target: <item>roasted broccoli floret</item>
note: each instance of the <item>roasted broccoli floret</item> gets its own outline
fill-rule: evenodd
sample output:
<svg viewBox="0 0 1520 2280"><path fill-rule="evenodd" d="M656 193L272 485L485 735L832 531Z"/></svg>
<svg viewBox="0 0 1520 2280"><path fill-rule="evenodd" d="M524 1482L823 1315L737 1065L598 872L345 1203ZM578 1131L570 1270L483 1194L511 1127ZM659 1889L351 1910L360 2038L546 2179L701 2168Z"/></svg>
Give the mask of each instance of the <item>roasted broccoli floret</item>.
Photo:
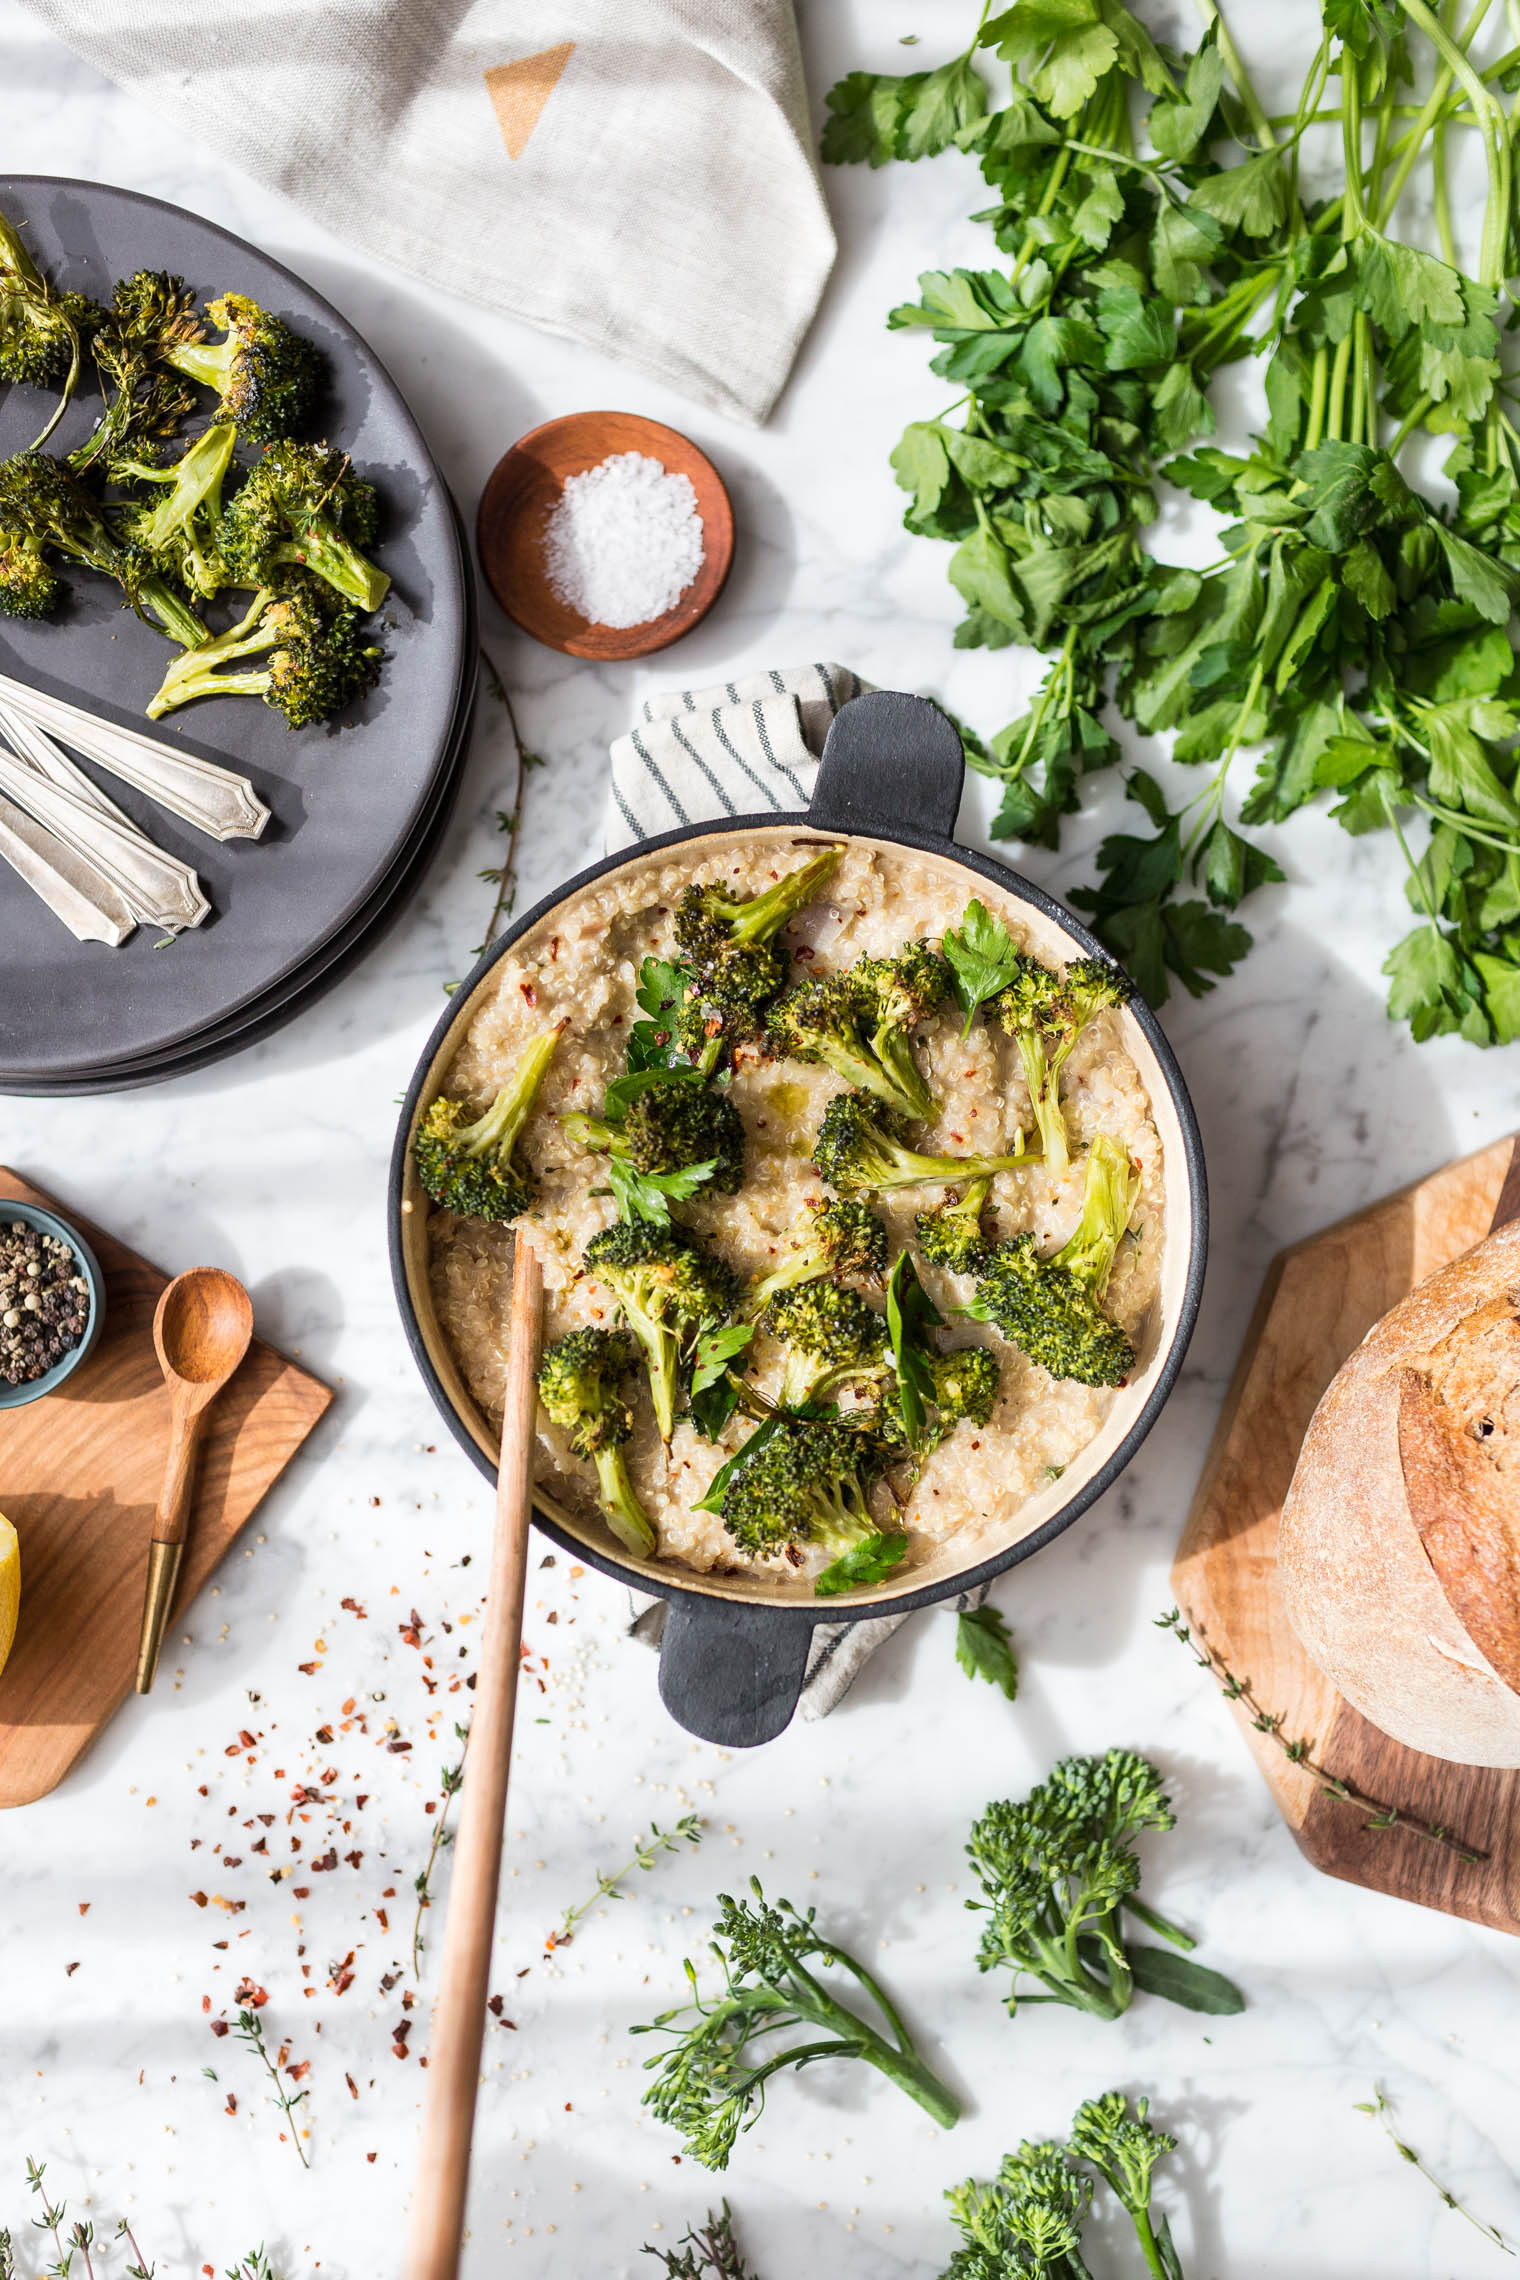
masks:
<svg viewBox="0 0 1520 2280"><path fill-rule="evenodd" d="M899 1388L890 1386L870 1421L870 1430L887 1461L894 1464L909 1456L918 1467L932 1450L940 1445L963 1419L979 1427L988 1424L1000 1390L1001 1368L995 1354L987 1347L976 1345L945 1354L931 1353L925 1357L929 1380L928 1398L932 1408L918 1442L913 1442L903 1415Z"/></svg>
<svg viewBox="0 0 1520 2280"><path fill-rule="evenodd" d="M1046 1163L1053 1173L1064 1174L1070 1159L1069 1137L1059 1095L1060 1072L1085 1027L1105 1008L1126 1003L1134 991L1121 969L1101 957L1072 962L1061 977L1035 959L1021 956L1018 977L991 1001L988 1010L1016 1043Z"/></svg>
<svg viewBox="0 0 1520 2280"><path fill-rule="evenodd" d="M650 1557L659 1549L656 1530L640 1504L629 1480L623 1450L632 1430L632 1414L619 1389L621 1380L638 1362L638 1348L627 1332L588 1328L569 1333L546 1349L537 1373L538 1393L550 1420L568 1433L574 1454L593 1463L598 1476L600 1504L614 1535L629 1551Z"/></svg>
<svg viewBox="0 0 1520 2280"><path fill-rule="evenodd" d="M418 1177L430 1198L459 1216L506 1222L516 1218L529 1206L534 1184L530 1170L514 1158L515 1144L536 1100L564 1026L562 1022L533 1039L485 1114L473 1119L465 1101L441 1094L425 1112L412 1146Z"/></svg>
<svg viewBox="0 0 1520 2280"><path fill-rule="evenodd" d="M164 367L164 355L178 346L201 339L203 329L193 297L180 278L166 272L142 271L116 284L111 307L94 334L91 351L109 396L105 411L87 441L68 456L71 467L81 473L99 466L111 470L120 459L148 459L159 441L176 433L195 401L180 376Z"/></svg>
<svg viewBox="0 0 1520 2280"><path fill-rule="evenodd" d="M830 847L811 858L756 897L734 897L717 885L688 884L676 905L675 934L678 951L694 978L678 1022L682 1044L702 1054L704 1068L712 1067L721 1048L759 1035L766 1004L782 987L786 966L773 938L792 917L814 898L842 859L843 847Z"/></svg>
<svg viewBox="0 0 1520 2280"><path fill-rule="evenodd" d="M1100 1134L1088 1154L1081 1219L1071 1239L1050 1257L1039 1255L1033 1234L1021 1234L996 1244L985 1256L968 1314L990 1323L1051 1375L1097 1386L1120 1386L1133 1368L1136 1354L1127 1336L1101 1305L1118 1245L1125 1232L1139 1191L1139 1175L1125 1151Z"/></svg>
<svg viewBox="0 0 1520 2280"><path fill-rule="evenodd" d="M768 1903L758 1882L751 1880L752 1902L721 1895L713 1950L723 1974L724 1989L714 2002L701 2000L692 1963L686 1965L694 2000L631 2031L667 2033L672 2043L645 2063L656 2075L643 2100L658 2118L681 2131L687 2155L713 2170L726 2167L738 2134L759 2118L766 2079L786 2067L800 2067L831 2055L864 2059L910 2096L944 2129L959 2119L959 2102L920 2059L906 2027L874 1975L815 1929L811 1910L804 1916L788 1902ZM871 2016L845 2005L829 1990L819 1971L841 1966L856 1999L867 1998Z"/></svg>
<svg viewBox="0 0 1520 2280"><path fill-rule="evenodd" d="M1052 1998L1110 2020L1127 2010L1137 1985L1193 2008L1227 2011L1244 2007L1237 1990L1218 1974L1176 1956L1164 1956L1160 1975L1146 1961L1160 1951L1127 1946L1120 1921L1125 1907L1182 1950L1194 1945L1190 1937L1135 1897L1141 1874L1132 1841L1145 1830L1170 1830L1175 1821L1157 1768L1133 1751L1115 1748L1100 1756L1064 1759L1024 1800L992 1803L972 1827L967 1850L984 1897L968 1904L986 1912L977 1961L982 1971L1009 1969L1013 1976L1006 2007L1016 2013L1020 1976L1036 1978Z"/></svg>
<svg viewBox="0 0 1520 2280"><path fill-rule="evenodd" d="M225 334L219 343L187 342L167 347L164 361L192 380L217 392L220 399L218 417L233 422L245 441L262 444L278 440L302 426L322 375L322 357L313 345L245 295L230 293L208 304L207 315Z"/></svg>
<svg viewBox="0 0 1520 2280"><path fill-rule="evenodd" d="M745 1317L754 1321L777 1294L822 1277L879 1279L887 1264L887 1229L868 1206L852 1198L836 1198L810 1204L791 1235L791 1248L781 1264L751 1289L744 1308Z"/></svg>
<svg viewBox="0 0 1520 2280"><path fill-rule="evenodd" d="M123 535L194 593L211 597L228 582L219 551L223 487L236 439L236 429L227 421L209 426L172 465L164 467L150 461L113 463L113 479L133 484L161 486L161 495L117 516Z"/></svg>
<svg viewBox="0 0 1520 2280"><path fill-rule="evenodd" d="M377 523L374 487L351 473L347 456L325 444L287 441L272 443L248 475L227 510L222 527L222 548L233 583L255 587L278 583L281 572L295 565L322 579L352 605L367 613L379 608L391 580L359 551L373 541Z"/></svg>
<svg viewBox="0 0 1520 2280"><path fill-rule="evenodd" d="M670 1440L682 1368L703 1325L724 1320L730 1310L737 1284L726 1264L708 1254L683 1230L636 1221L608 1227L590 1240L583 1255L583 1271L605 1287L619 1303L629 1327L642 1348L659 1431L664 1441Z"/></svg>
<svg viewBox="0 0 1520 2280"><path fill-rule="evenodd" d="M948 968L923 944L915 944L894 960L866 959L844 974L814 976L770 1005L766 1018L766 1036L773 1052L831 1067L853 1087L871 1093L890 1109L908 1118L928 1119L936 1106L912 1053L912 1030L940 1004L948 988Z"/></svg>
<svg viewBox="0 0 1520 2280"><path fill-rule="evenodd" d="M38 269L16 229L0 215L0 379L8 383L61 389L58 403L31 448L38 448L51 434L73 394L80 367L82 344L104 320L104 312L83 294L54 291Z"/></svg>
<svg viewBox="0 0 1520 2280"><path fill-rule="evenodd" d="M222 635L206 639L176 660L145 710L154 719L196 699L214 696L254 695L283 714L289 729L304 727L334 716L375 682L383 652L365 640L356 611L333 602L307 580L281 595L258 592L244 618ZM257 670L228 671L224 668L250 656L266 656L267 662Z"/></svg>
<svg viewBox="0 0 1520 2280"><path fill-rule="evenodd" d="M927 1261L950 1273L974 1273L987 1255L988 1246L981 1222L991 1185L990 1175L967 1181L937 1205L917 1215L915 1223L920 1251Z"/></svg>
<svg viewBox="0 0 1520 2280"><path fill-rule="evenodd" d="M865 1543L879 1532L868 1503L869 1486L878 1461L870 1438L849 1424L828 1419L784 1420L729 1480L720 1514L738 1546L752 1554L791 1553L795 1559L806 1545L817 1544L836 1556Z"/></svg>
<svg viewBox="0 0 1520 2280"><path fill-rule="evenodd" d="M875 1380L886 1370L887 1327L883 1318L852 1287L823 1278L801 1283L773 1298L763 1316L763 1327L789 1349L779 1402L786 1407L797 1407L808 1401L825 1399L843 1386Z"/></svg>
<svg viewBox="0 0 1520 2280"><path fill-rule="evenodd" d="M191 608L152 569L143 553L111 529L92 495L66 464L43 452L30 451L0 462L0 609L17 616L40 617L62 591L55 577L49 587L48 557L56 556L114 579L139 615L155 618L171 638L187 646L204 641L207 629Z"/></svg>
<svg viewBox="0 0 1520 2280"><path fill-rule="evenodd" d="M1038 1159L1038 1152L950 1157L931 1156L910 1149L901 1138L897 1120L877 1102L862 1094L844 1093L828 1102L811 1158L818 1174L843 1193L886 1192L914 1185L959 1182L1022 1167Z"/></svg>
<svg viewBox="0 0 1520 2280"><path fill-rule="evenodd" d="M661 1174L686 1170L712 1160L717 1166L709 1184L720 1193L736 1194L743 1179L745 1138L742 1121L731 1099L677 1072L656 1076L635 1093L620 1118L573 1113L562 1120L566 1135L579 1146L626 1160L640 1173Z"/></svg>

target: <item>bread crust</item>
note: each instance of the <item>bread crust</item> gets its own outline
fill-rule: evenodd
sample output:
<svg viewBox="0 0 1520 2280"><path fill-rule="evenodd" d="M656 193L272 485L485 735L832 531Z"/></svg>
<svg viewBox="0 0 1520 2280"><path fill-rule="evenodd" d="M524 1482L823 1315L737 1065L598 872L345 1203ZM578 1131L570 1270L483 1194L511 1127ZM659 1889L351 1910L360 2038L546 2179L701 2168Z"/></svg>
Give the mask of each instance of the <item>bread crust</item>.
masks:
<svg viewBox="0 0 1520 2280"><path fill-rule="evenodd" d="M1281 1517L1279 1560L1285 1606L1306 1651L1357 1710L1394 1739L1428 1754L1472 1765L1520 1766L1520 1227L1517 1221L1428 1279L1376 1324L1327 1389L1310 1424Z"/></svg>

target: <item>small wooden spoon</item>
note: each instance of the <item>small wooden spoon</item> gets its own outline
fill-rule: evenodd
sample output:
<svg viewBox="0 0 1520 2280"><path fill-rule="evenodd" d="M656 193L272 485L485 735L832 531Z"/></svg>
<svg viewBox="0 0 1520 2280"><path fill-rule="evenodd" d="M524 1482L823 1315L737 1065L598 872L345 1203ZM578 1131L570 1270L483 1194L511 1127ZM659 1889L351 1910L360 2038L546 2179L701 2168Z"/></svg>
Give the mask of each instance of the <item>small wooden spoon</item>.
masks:
<svg viewBox="0 0 1520 2280"><path fill-rule="evenodd" d="M247 1292L231 1273L205 1266L178 1275L162 1292L154 1316L154 1343L171 1398L170 1439L151 1544L135 1681L137 1693L151 1692L184 1548L199 1441L209 1406L242 1362L252 1335L252 1305Z"/></svg>

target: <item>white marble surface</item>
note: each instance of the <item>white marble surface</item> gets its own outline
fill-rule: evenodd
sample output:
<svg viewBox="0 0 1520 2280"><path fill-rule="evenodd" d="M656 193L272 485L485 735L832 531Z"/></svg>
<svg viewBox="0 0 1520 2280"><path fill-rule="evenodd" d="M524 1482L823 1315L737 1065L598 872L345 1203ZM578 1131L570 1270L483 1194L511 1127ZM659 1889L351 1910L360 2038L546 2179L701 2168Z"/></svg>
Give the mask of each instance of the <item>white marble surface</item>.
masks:
<svg viewBox="0 0 1520 2280"><path fill-rule="evenodd" d="M691 1742L658 1709L652 1658L624 1640L621 1594L563 1560L534 1574L526 1632L545 1688L526 1697L495 1978L515 2027L489 2030L467 2272L541 2279L650 2270L639 2243L670 2240L715 2190L640 2113L634 2022L672 1999L713 1890L753 1871L819 1910L879 1962L970 2107L953 2138L846 2069L783 2082L724 2182L766 2280L827 2268L844 2280L937 2273L951 2244L938 2193L1111 2082L1147 2088L1185 2146L1166 2196L1191 2280L1481 2280L1506 2262L1406 2168L1352 2103L1384 2079L1417 2146L1491 2218L1520 2235L1512 2018L1520 1977L1517 1943L1318 1878L1299 1859L1213 1693L1149 1620L1166 1602L1169 1555L1263 1265L1276 1247L1520 1121L1514 1058L1412 1043L1384 1020L1376 967L1403 914L1389 851L1309 817L1278 838L1292 884L1254 907L1261 948L1232 983L1166 1016L1200 1111L1212 1171L1216 1237L1203 1319L1182 1387L1127 1479L1078 1528L999 1588L1026 1660L1016 1707L957 1673L948 1616L922 1617L882 1655L841 1712L744 1758ZM0 1102L0 1150L172 1268L214 1258L247 1277L263 1329L338 1382L336 1407L198 1608L155 1698L128 1706L61 1791L0 1827L0 2218L26 2234L25 2151L107 2232L121 2210L165 2275L213 2269L262 2238L285 2276L392 2272L414 2167L425 1993L404 2063L392 2055L415 1874L454 1713L446 1673L466 1668L489 1500L431 1412L402 1345L384 1265L384 1175L397 1093L484 920L492 812L511 791L505 744L488 720L448 846L398 935L292 1032L203 1076L108 1101ZM619 404L675 421L713 452L733 488L741 541L724 603L682 649L642 670L575 665L489 624L532 740L551 763L532 783L522 881L534 896L592 854L603 750L645 688L807 656L838 656L877 681L930 689L988 729L1012 712L1028 660L954 654L942 552L903 534L885 456L901 425L938 400L922 347L881 324L921 267L981 256L961 162L830 178L842 249L836 280L777 420L762 434L731 429L605 362L364 267L294 210L204 149L175 149L152 115L45 37L14 4L0 8L0 144L8 167L96 176L183 202L290 260L366 331L413 400L468 511L496 454L536 420L580 406ZM1246 2016L1214 2025L1146 2001L1116 2028L1037 2009L1011 2025L974 1969L960 1848L972 1812L1069 1751L1119 1739L1153 1751L1175 1784L1181 1828L1151 1846L1150 1890L1250 1992ZM269 1989L268 2028L309 2064L310 2175L280 2141L251 2059L207 2030L245 1971ZM703 1851L661 1868L548 1964L542 1935L647 1819L705 1814ZM907 0L810 0L805 25L814 92L864 57L898 69L898 34L933 29ZM299 1900L266 1871L289 1859L290 1790L335 1768L340 1862ZM1100 786L1065 855L1030 867L1059 892L1118 808L1113 783ZM962 832L981 835L985 786L973 784ZM307 1858L328 1840L321 1810L302 1831ZM352 1948L354 1981L340 1996L328 1976ZM1110 2240L1094 2268L1134 2270ZM340 1731L351 1699L371 1732ZM426 1650L399 1635L415 1607ZM392 1718L410 1753L380 1746Z"/></svg>

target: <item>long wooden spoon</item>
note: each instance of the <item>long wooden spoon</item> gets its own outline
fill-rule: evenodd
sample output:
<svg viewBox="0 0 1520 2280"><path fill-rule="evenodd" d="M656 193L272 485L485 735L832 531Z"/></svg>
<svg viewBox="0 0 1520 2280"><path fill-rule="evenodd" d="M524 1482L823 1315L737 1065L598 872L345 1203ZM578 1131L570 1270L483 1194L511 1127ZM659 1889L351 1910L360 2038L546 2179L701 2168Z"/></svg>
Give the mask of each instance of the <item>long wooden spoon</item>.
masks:
<svg viewBox="0 0 1520 2280"><path fill-rule="evenodd" d="M151 1691L181 1563L193 1493L198 1445L209 1406L242 1362L252 1335L252 1306L246 1289L230 1274L218 1268L199 1267L179 1275L161 1292L154 1318L154 1343L171 1398L170 1436L164 1476L151 1543L135 1681L137 1693Z"/></svg>
<svg viewBox="0 0 1520 2280"><path fill-rule="evenodd" d="M421 2150L406 2266L406 2280L456 2280L462 2239L511 1756L527 1556L536 1396L534 1378L541 1334L542 1276L538 1259L519 1232L515 1248L508 1362L492 1556L448 1913L429 2061Z"/></svg>

